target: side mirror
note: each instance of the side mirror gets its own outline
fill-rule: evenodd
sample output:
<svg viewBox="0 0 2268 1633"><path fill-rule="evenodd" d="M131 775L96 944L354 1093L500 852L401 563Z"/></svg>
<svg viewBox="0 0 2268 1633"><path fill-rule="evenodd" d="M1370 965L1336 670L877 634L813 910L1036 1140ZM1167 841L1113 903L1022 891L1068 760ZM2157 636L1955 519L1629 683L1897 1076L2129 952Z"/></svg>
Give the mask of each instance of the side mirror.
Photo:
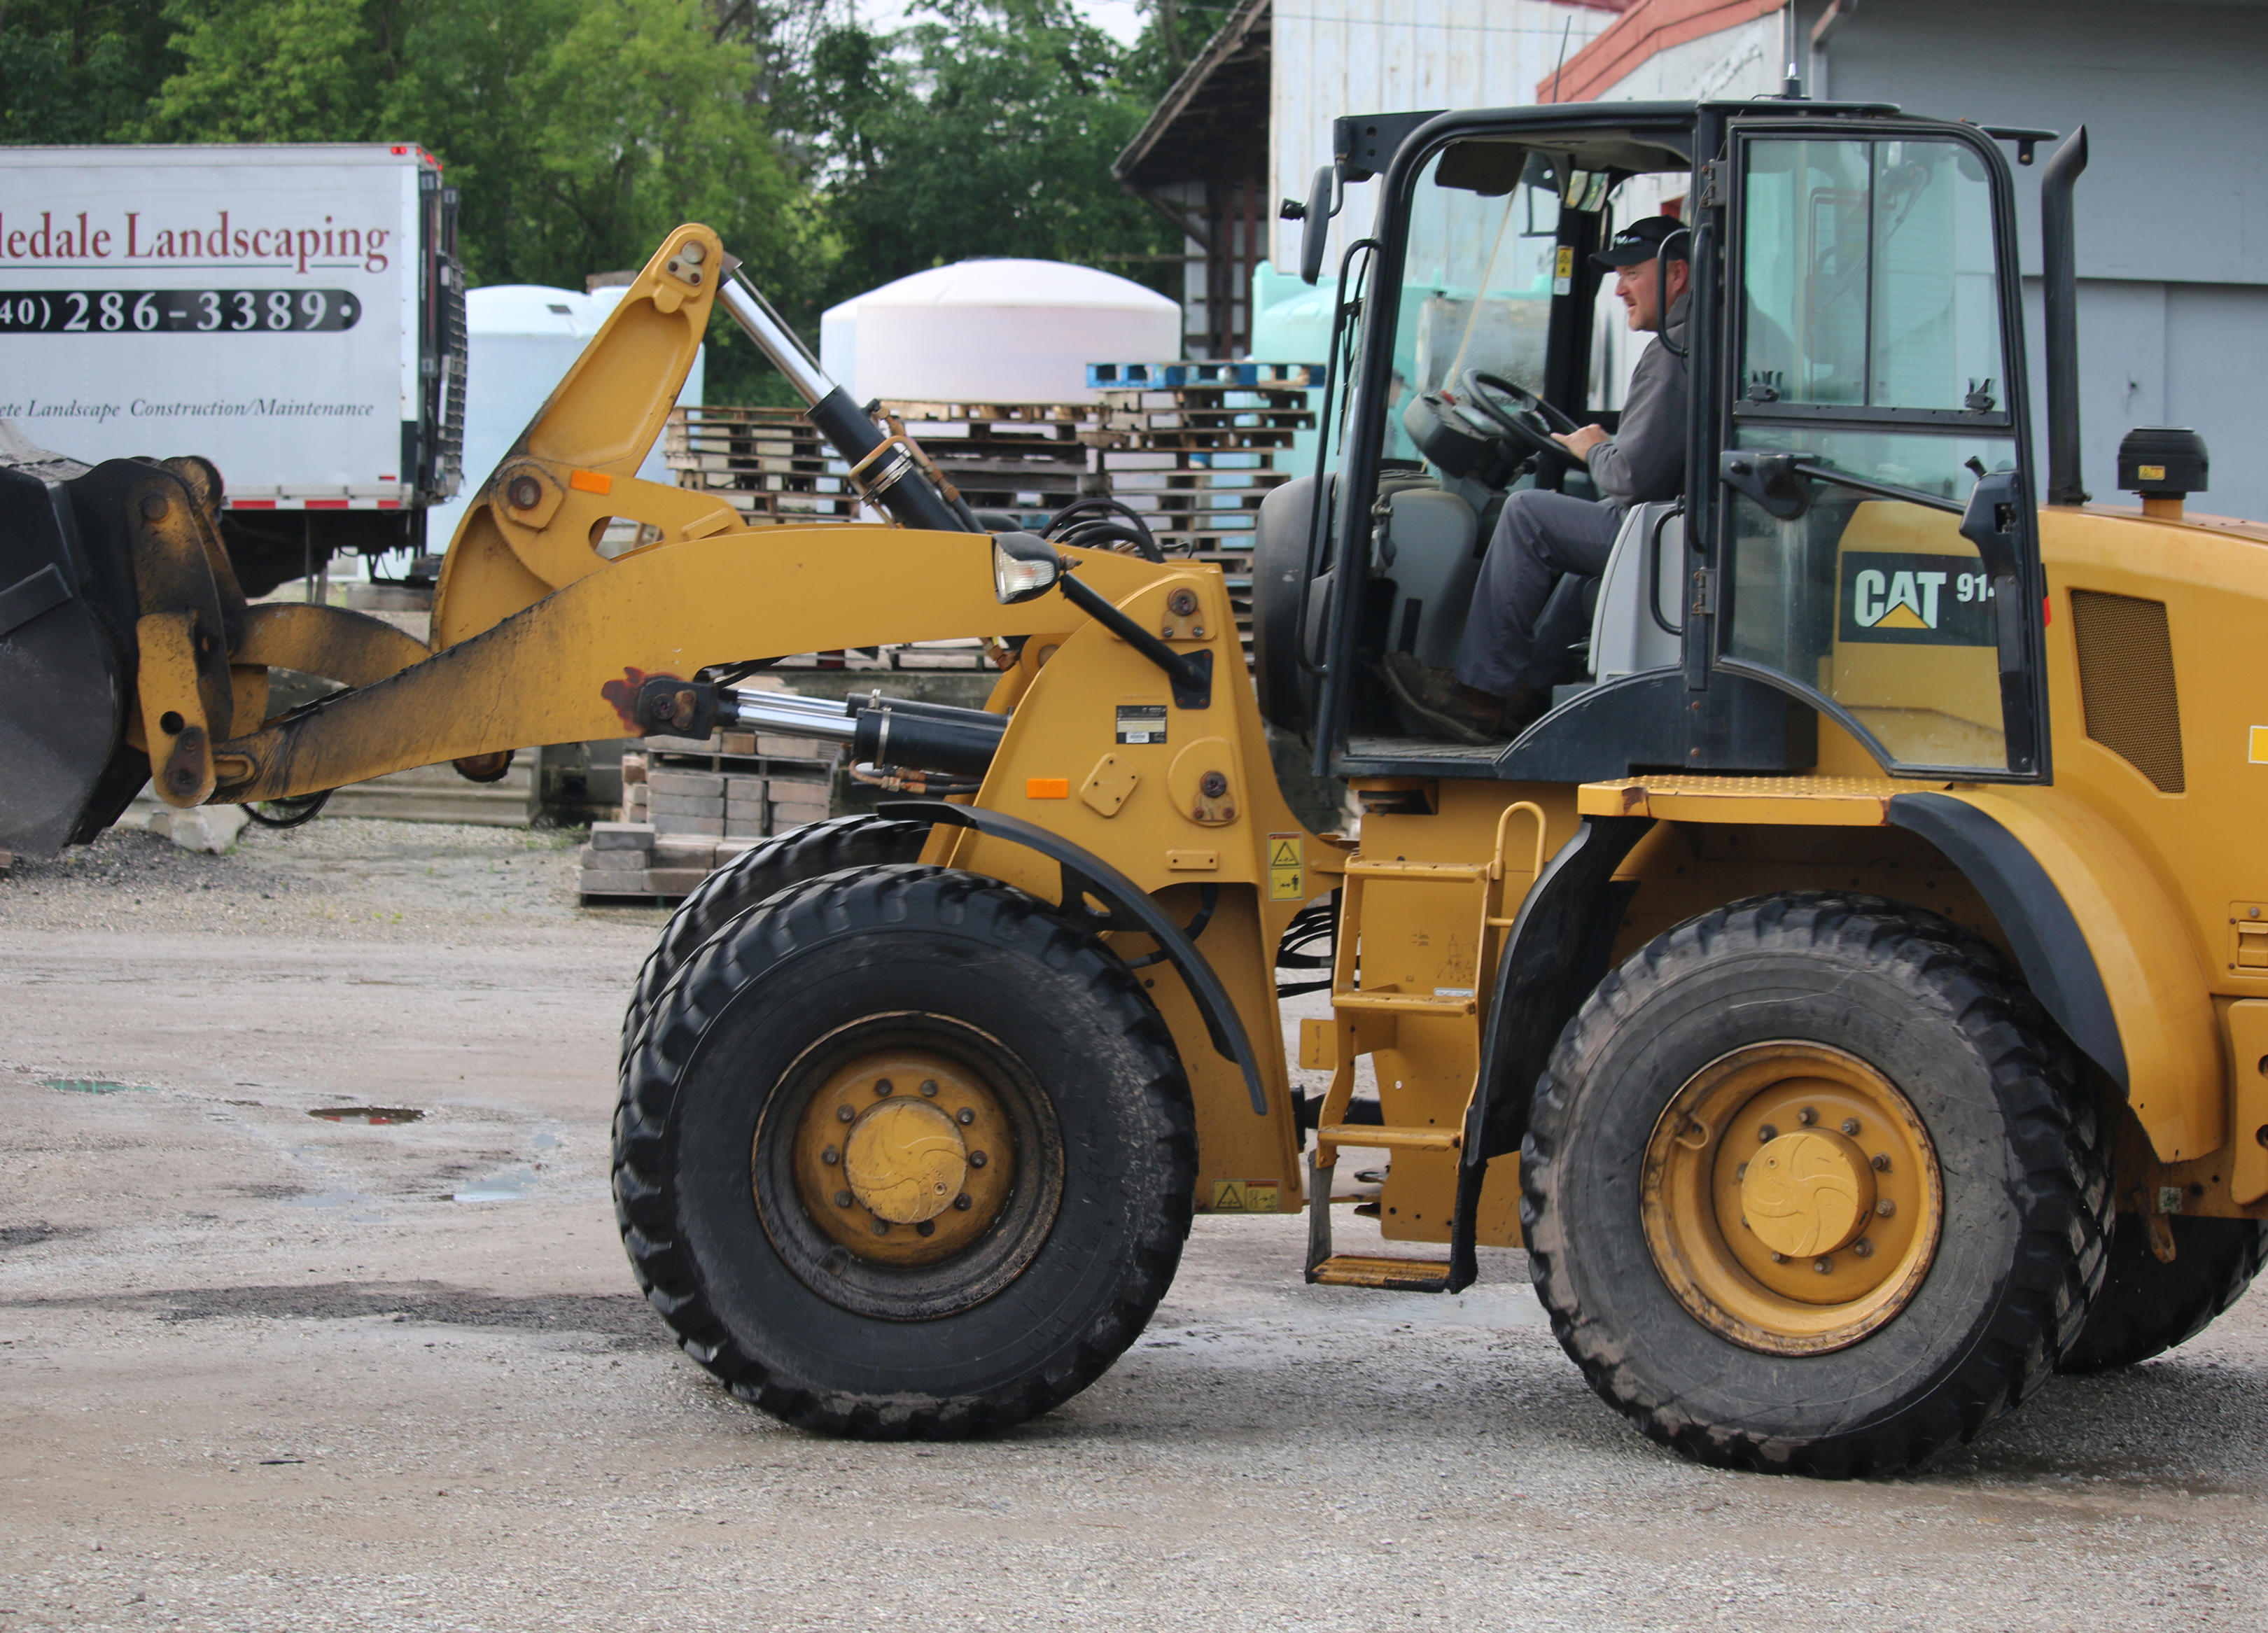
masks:
<svg viewBox="0 0 2268 1633"><path fill-rule="evenodd" d="M1326 254L1336 178L1334 166L1325 166L1316 171L1302 220L1300 274L1302 282L1311 287L1318 283Z"/></svg>
<svg viewBox="0 0 2268 1633"><path fill-rule="evenodd" d="M1052 545L1029 533L1008 532L993 535L992 545L997 600L1003 605L1013 605L1034 599L1054 586L1063 572L1063 562Z"/></svg>

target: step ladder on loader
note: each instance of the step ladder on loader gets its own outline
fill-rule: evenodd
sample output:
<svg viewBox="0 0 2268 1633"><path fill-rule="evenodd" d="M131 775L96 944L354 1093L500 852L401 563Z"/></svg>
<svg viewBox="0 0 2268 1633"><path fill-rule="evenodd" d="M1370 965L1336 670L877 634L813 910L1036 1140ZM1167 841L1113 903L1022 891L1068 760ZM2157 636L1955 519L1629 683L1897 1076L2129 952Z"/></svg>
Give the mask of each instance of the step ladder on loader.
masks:
<svg viewBox="0 0 2268 1633"><path fill-rule="evenodd" d="M1492 986L1500 938L1517 921L1505 906L1506 844L1516 816L1533 821L1535 842L1528 876L1531 887L1543 870L1546 819L1539 806L1523 800L1507 806L1498 820L1492 858L1484 864L1348 859L1345 867L1331 988L1333 1014L1329 1021L1303 1023L1321 1049L1302 1048L1303 1056L1329 1058L1334 1073L1318 1114L1317 1142L1309 1159L1309 1239L1306 1279L1309 1284L1427 1292L1460 1291L1471 1275L1458 1276L1456 1261L1334 1253L1330 1215L1331 1188L1340 1146L1457 1154L1462 1160L1479 1093L1484 1012L1482 997ZM1403 992L1391 982L1360 985L1365 907L1373 890L1466 891L1475 898L1477 953L1473 986L1462 991ZM1466 1055L1474 1064L1463 1105L1454 1118L1410 1121L1411 1093L1380 1072L1381 1125L1348 1123L1359 1056L1395 1047L1401 1025L1411 1019L1452 1022L1469 1035Z"/></svg>

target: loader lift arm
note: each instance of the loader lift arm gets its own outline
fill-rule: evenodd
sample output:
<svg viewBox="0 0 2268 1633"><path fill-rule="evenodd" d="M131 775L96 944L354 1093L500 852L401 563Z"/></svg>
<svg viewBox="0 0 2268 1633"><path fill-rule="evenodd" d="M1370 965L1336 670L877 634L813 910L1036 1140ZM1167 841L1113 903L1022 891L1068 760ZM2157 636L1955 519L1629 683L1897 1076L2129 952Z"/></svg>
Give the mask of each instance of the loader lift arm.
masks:
<svg viewBox="0 0 2268 1633"><path fill-rule="evenodd" d="M211 526L219 486L209 467L148 469L123 497L141 600L140 724L161 797L176 805L268 800L309 794L406 768L490 756L519 746L647 732L631 709L642 684L753 657L971 634L1020 635L1063 627L1061 607L1004 608L993 593L987 544L924 479L912 458L858 414L744 284L713 232L694 224L670 234L551 396L476 493L448 552L436 600L430 651L369 617L329 607L247 607ZM806 388L832 436L868 468L861 490L912 527L747 530L735 510L715 496L641 480L635 474L674 402L722 291L727 309ZM353 688L290 717L264 721L263 665L313 672ZM609 563L594 543L617 517L656 530L661 539ZM848 598L835 585L853 561L864 590Z"/></svg>

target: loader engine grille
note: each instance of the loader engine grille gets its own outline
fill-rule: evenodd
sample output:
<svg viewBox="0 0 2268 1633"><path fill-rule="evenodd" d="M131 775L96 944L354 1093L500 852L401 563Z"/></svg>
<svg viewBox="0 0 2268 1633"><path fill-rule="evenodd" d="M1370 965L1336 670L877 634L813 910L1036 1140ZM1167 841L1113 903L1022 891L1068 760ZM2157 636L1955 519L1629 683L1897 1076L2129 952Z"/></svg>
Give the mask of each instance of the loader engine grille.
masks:
<svg viewBox="0 0 2268 1633"><path fill-rule="evenodd" d="M2132 763L2162 793L2185 792L2185 771L2168 613L2163 602L2098 592L2074 590L2070 595L2086 734Z"/></svg>

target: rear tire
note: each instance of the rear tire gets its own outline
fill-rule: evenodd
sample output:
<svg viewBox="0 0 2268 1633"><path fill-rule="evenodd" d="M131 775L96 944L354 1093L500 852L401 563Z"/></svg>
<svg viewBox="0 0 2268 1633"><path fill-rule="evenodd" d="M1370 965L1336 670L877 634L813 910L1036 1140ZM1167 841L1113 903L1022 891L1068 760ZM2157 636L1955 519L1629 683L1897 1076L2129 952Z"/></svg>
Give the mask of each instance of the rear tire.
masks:
<svg viewBox="0 0 2268 1633"><path fill-rule="evenodd" d="M2107 1274L2076 1343L2058 1365L2066 1373L2088 1373L2144 1361L2194 1337L2242 1296L2268 1258L2268 1221L2169 1216L2176 1254L2171 1264L2160 1262L2149 1247L2146 1222L2136 1215L2121 1216L2109 1248Z"/></svg>
<svg viewBox="0 0 2268 1633"><path fill-rule="evenodd" d="M1564 1033L1540 1084L1523 1154L1524 1214L1534 1277L1558 1336L1598 1394L1657 1441L1716 1466L1842 1477L1896 1470L1973 1437L2039 1388L2078 1331L2103 1265L2109 1188L2102 1137L2066 1042L1990 947L1938 917L1870 898L1804 894L1740 902L1675 927L1605 979ZM1759 1258L1793 1217L1771 1187L1802 1161L1849 1190L1839 1230ZM1707 1179L1673 1208L1680 1173Z"/></svg>
<svg viewBox="0 0 2268 1633"><path fill-rule="evenodd" d="M1136 979L1095 938L1068 927L1042 901L993 880L950 870L895 864L839 873L792 889L743 916L699 951L659 999L628 1063L615 1122L615 1195L624 1242L641 1287L689 1354L740 1397L798 1426L865 1438L946 1438L999 1429L1053 1408L1101 1375L1140 1331L1172 1280L1191 1217L1197 1147L1189 1090L1166 1026ZM885 1145L904 1160L894 1170L873 1157Z"/></svg>
<svg viewBox="0 0 2268 1633"><path fill-rule="evenodd" d="M853 814L812 824L747 850L729 864L711 873L678 907L641 968L622 1026L619 1064L626 1066L639 1031L658 997L696 952L743 913L792 885L850 868L917 861L931 830L931 825L870 814Z"/></svg>

